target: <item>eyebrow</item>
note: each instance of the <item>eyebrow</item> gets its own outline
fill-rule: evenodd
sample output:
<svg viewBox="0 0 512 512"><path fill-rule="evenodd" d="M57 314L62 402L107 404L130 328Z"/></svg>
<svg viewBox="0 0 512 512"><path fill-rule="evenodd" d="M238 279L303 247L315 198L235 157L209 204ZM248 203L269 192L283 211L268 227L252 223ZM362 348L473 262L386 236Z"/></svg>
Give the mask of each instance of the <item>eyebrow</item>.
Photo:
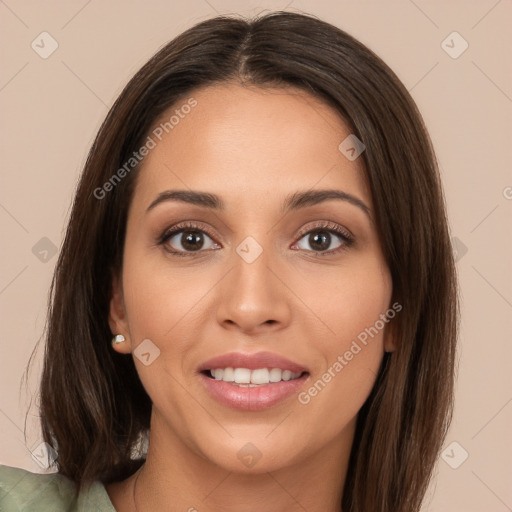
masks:
<svg viewBox="0 0 512 512"><path fill-rule="evenodd" d="M316 205L328 200L340 200L345 201L361 209L366 215L370 216L370 209L362 200L351 194L340 190L328 189L318 190L299 191L289 195L285 198L281 209L282 213L294 211L311 206ZM211 193L187 190L168 190L159 194L146 210L148 212L153 209L159 204L170 201L182 202L218 211L225 210L225 203L219 196Z"/></svg>

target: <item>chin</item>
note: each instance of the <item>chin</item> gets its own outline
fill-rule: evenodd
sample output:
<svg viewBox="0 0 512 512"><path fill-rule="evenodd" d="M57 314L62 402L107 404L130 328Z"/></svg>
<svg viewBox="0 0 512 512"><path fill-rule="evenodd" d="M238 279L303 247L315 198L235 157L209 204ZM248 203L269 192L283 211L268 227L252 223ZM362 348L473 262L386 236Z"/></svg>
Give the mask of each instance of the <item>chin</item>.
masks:
<svg viewBox="0 0 512 512"><path fill-rule="evenodd" d="M293 463L295 457L299 456L299 452L295 453L298 444L290 442L288 446L278 438L271 440L267 437L271 429L265 429L265 433L257 436L247 436L230 439L230 443L219 446L210 444L203 452L203 456L216 465L230 472L249 475L256 475L278 470ZM292 439L291 434L288 439Z"/></svg>

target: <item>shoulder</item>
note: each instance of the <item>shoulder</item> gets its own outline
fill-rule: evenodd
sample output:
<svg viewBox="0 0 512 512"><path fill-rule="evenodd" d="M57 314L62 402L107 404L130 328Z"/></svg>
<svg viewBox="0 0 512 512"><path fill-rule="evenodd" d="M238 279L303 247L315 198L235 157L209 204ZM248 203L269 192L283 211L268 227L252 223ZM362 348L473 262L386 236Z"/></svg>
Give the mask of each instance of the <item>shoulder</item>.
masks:
<svg viewBox="0 0 512 512"><path fill-rule="evenodd" d="M0 510L10 512L40 510L40 511L49 510L61 511L68 510L73 500L74 486L73 482L65 477L56 473L50 474L37 474L18 468L0 465Z"/></svg>
<svg viewBox="0 0 512 512"><path fill-rule="evenodd" d="M87 511L102 512L116 512L103 485L97 481L79 495L77 501L75 497L76 483L59 473L46 473L42 474L32 473L20 468L11 467L0 464L0 511L5 512L83 512Z"/></svg>

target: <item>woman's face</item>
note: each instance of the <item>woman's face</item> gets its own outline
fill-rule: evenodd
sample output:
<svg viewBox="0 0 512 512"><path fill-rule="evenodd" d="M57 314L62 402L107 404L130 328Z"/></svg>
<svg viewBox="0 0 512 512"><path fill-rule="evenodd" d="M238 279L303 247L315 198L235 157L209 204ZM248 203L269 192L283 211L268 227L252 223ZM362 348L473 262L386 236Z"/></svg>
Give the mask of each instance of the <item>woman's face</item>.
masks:
<svg viewBox="0 0 512 512"><path fill-rule="evenodd" d="M128 339L115 350L133 353L138 374L153 403L151 441L167 452L206 459L232 472L262 472L298 464L313 456L328 457L351 442L357 414L372 389L385 350L394 350L388 323L392 285L373 221L372 199L366 185L362 158L355 158L348 142L338 148L351 132L333 110L310 95L296 90L247 88L228 84L199 90L174 107L162 119L163 123L174 115L172 123L149 134L156 143L144 159L128 215L121 284L115 281L110 314L110 328ZM316 195L328 190L336 193Z"/></svg>

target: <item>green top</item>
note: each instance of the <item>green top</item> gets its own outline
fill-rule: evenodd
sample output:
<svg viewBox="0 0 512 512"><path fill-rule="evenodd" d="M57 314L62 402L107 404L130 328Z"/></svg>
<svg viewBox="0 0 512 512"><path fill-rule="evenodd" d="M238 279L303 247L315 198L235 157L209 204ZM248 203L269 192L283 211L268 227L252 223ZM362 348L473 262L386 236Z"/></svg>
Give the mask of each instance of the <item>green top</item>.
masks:
<svg viewBox="0 0 512 512"><path fill-rule="evenodd" d="M57 473L36 474L19 468L11 467L0 464L0 512L117 512L114 507L104 486L101 482L95 481L90 488L84 490L79 494L78 499L74 501L74 492L76 485L73 481L66 477Z"/></svg>

